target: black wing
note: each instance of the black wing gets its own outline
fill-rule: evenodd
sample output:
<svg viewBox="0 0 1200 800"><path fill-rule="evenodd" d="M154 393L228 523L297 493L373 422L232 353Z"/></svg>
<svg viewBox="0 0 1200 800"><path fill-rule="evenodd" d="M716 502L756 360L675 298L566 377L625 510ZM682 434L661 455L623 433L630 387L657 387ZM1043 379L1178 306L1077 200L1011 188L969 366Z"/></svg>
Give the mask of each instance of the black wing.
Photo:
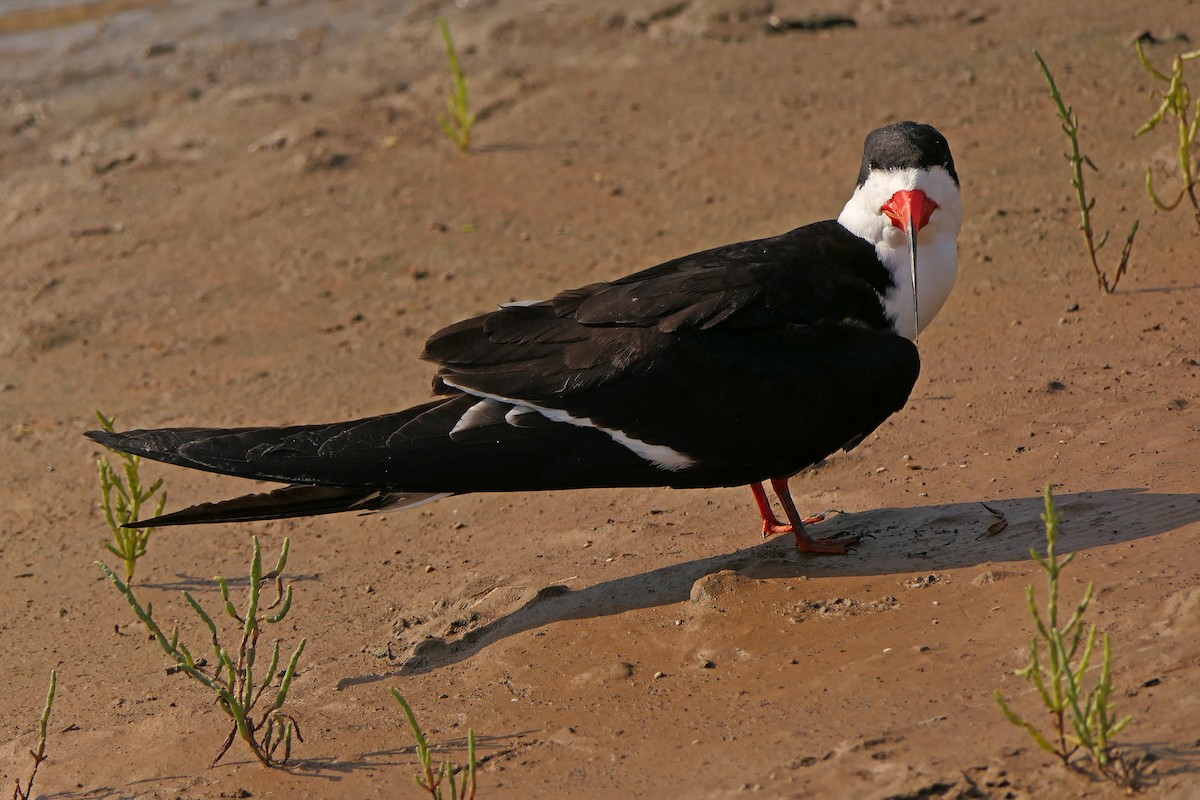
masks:
<svg viewBox="0 0 1200 800"><path fill-rule="evenodd" d="M596 429L554 423L534 413L510 422L504 418L509 408L481 401L478 397L456 394L399 412L344 422L281 427L215 428L169 428L119 432L91 431L86 435L106 447L185 467L261 480L350 490L345 495L298 493L286 497L290 501L362 503L373 491L406 494L420 501L417 495L627 485L662 485L661 471ZM470 426L459 424L472 413Z"/></svg>
<svg viewBox="0 0 1200 800"><path fill-rule="evenodd" d="M691 461L663 481L672 485L732 484L788 475L862 438L905 403L920 369L915 345L891 332L878 297L889 281L872 248L834 223L819 223L777 237L734 245L685 257L608 284L594 284L533 305L506 308L450 326L429 339L424 357L441 365L434 388L459 390L539 409L614 432L651 453L663 446L682 456L672 466Z"/></svg>

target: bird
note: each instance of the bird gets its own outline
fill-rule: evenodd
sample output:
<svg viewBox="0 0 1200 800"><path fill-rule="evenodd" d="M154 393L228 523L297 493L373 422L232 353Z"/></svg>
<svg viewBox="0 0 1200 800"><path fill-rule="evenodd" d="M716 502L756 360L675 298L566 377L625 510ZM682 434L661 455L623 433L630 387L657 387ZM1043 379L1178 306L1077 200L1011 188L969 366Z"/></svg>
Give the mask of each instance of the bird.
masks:
<svg viewBox="0 0 1200 800"><path fill-rule="evenodd" d="M107 448L175 465L285 485L275 490L196 505L135 524L142 527L259 520L407 508L465 493L640 487L695 489L748 485L753 492L765 536L791 532L801 553L846 554L860 536L813 537L790 494L788 478L841 450L851 450L906 403L921 370L916 340L949 296L957 274L957 238L963 215L958 175L946 138L930 125L903 120L868 133L854 191L836 219L815 222L776 236L721 246L673 259L625 277L562 291L548 300L511 302L435 331L420 356L436 366L432 399L404 410L348 421L275 427L186 427L85 433ZM778 520L764 488L770 482L785 518Z"/></svg>

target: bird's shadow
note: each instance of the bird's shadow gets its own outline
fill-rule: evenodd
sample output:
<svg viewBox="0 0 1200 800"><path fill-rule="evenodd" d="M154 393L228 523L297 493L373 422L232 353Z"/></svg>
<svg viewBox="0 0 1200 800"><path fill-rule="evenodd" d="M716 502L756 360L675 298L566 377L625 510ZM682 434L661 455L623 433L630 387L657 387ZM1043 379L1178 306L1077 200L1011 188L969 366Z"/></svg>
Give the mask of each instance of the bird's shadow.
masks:
<svg viewBox="0 0 1200 800"><path fill-rule="evenodd" d="M219 591L219 584L215 578L205 578L180 572L176 572L174 580L149 581L140 584L140 587L166 591L185 591L197 595L209 592L215 593ZM320 581L321 575L314 573L293 575L285 573L285 583L290 583L310 581ZM249 586L250 580L248 576L242 575L226 578L227 585L232 589L243 589Z"/></svg>
<svg viewBox="0 0 1200 800"><path fill-rule="evenodd" d="M799 554L788 535L735 552L670 565L575 590L553 585L527 597L521 605L451 641L435 637L419 642L396 672L347 678L339 688L401 676L426 673L470 658L486 647L509 636L560 621L613 615L648 607L679 603L688 599L693 584L703 576L729 569L756 578L867 576L971 567L996 562L1029 561L1031 548L1045 549L1044 501L1039 495L1016 499L907 508L884 508L833 517L815 528L814 535L869 534L851 555L840 557ZM1057 495L1056 507L1063 520L1060 529L1059 552L1068 552L1151 537L1200 522L1200 494L1164 494L1133 488ZM997 531L1001 515L1007 524Z"/></svg>

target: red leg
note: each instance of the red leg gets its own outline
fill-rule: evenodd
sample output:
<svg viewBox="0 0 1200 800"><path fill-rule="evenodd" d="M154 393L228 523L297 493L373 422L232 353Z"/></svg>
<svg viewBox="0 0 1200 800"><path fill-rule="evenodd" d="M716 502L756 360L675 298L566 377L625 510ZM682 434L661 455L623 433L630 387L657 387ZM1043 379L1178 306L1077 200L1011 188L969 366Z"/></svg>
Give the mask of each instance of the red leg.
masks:
<svg viewBox="0 0 1200 800"><path fill-rule="evenodd" d="M809 536L804 529L804 522L800 517L790 493L787 479L771 479L771 484L794 531L797 549L803 552L834 554L845 554L847 546L855 544L862 538L858 535L841 538L830 537L815 539Z"/></svg>
<svg viewBox="0 0 1200 800"><path fill-rule="evenodd" d="M761 483L754 483L750 485L763 522L762 531L764 538L776 534L794 532L794 527L792 523L782 523L776 517L772 509L764 488ZM806 525L816 524L824 520L827 516L823 513L802 518L801 522Z"/></svg>
<svg viewBox="0 0 1200 800"><path fill-rule="evenodd" d="M764 538L774 534L793 532L793 525L782 523L776 518L762 484L757 482L750 485L752 491L762 519L762 533Z"/></svg>

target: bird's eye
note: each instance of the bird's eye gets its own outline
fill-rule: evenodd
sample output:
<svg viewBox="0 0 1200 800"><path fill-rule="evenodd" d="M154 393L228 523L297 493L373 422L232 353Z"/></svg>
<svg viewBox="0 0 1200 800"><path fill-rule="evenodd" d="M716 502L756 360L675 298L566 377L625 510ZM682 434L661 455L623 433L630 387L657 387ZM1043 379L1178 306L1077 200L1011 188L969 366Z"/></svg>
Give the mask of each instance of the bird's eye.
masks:
<svg viewBox="0 0 1200 800"><path fill-rule="evenodd" d="M874 170L879 168L879 162L873 159L869 161L868 166L870 170Z"/></svg>

